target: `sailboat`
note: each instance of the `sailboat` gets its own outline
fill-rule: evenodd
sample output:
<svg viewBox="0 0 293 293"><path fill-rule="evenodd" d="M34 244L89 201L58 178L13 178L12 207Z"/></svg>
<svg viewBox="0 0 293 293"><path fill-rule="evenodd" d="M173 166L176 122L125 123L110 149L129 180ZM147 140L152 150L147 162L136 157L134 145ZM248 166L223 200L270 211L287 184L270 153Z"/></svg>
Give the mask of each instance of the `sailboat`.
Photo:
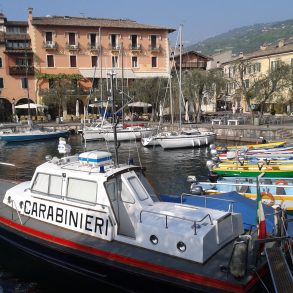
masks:
<svg viewBox="0 0 293 293"><path fill-rule="evenodd" d="M180 50L180 61L179 84L179 130L175 131L167 132L169 131L160 132L153 136L142 138L142 145L146 147L151 146L160 145L164 149L187 148L199 147L204 145L208 145L214 142L216 135L214 132L206 131L201 131L198 129L194 129L190 128L186 129L182 128L181 117L182 86L182 79L181 81L182 73L182 27L181 24L179 28L180 44L179 46Z"/></svg>

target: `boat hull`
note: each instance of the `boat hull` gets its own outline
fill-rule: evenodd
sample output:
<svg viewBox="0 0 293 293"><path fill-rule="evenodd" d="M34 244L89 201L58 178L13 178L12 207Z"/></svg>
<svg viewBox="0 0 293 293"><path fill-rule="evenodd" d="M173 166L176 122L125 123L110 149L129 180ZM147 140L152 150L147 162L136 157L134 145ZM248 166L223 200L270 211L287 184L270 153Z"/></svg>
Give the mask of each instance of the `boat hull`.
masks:
<svg viewBox="0 0 293 293"><path fill-rule="evenodd" d="M185 148L190 148L203 146L208 145L214 142L216 137L217 136L213 133L209 133L205 134L203 133L199 135L188 135L172 136L172 135L164 137L157 138L158 145L159 144L160 144L162 148L166 149Z"/></svg>
<svg viewBox="0 0 293 293"><path fill-rule="evenodd" d="M254 170L249 171L245 170L231 170L216 168L212 170L221 176L232 177L256 177L263 173L265 174L264 177L281 178L279 177L285 178L289 178L293 177L293 171L291 170L276 170L268 171L260 170L262 171Z"/></svg>
<svg viewBox="0 0 293 293"><path fill-rule="evenodd" d="M54 139L62 137L66 137L69 136L69 131L60 131L58 132L39 133L35 134L26 134L22 135L21 133L20 135L14 134L10 134L2 135L0 136L0 140L7 142L19 142L28 141L43 140Z"/></svg>
<svg viewBox="0 0 293 293"><path fill-rule="evenodd" d="M180 292L194 292L198 290L208 292L246 292L250 290L257 290L258 279L255 275L238 281L232 276L227 277L225 273L221 272L218 267L214 265L214 260L208 261L204 264L199 264L160 253L134 246L130 250L128 245L118 241L107 241L76 232L49 224L21 215L22 225L16 212L12 212L11 208L2 204L0 211L0 239L30 255L84 277L91 281L109 284L113 287L132 292L150 292L156 285L161 291ZM258 273L262 276L268 272L264 261L258 266ZM227 263L229 259L229 254L223 254L223 263ZM234 243L228 243L229 252Z"/></svg>

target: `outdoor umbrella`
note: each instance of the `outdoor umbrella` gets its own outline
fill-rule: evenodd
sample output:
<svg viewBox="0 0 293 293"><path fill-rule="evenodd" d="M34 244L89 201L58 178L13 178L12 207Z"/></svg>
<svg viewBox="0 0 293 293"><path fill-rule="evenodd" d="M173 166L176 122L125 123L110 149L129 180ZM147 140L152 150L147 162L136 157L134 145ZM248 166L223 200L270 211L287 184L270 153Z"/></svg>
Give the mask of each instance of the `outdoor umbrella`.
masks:
<svg viewBox="0 0 293 293"><path fill-rule="evenodd" d="M35 109L39 108L46 109L48 108L48 106L39 104L30 103L29 106L31 109ZM21 105L16 105L15 108L18 109L28 109L28 104L19 104Z"/></svg>
<svg viewBox="0 0 293 293"><path fill-rule="evenodd" d="M148 107L152 107L152 105L148 103L142 102L132 102L134 103L129 103L128 106L131 107L144 107L142 108Z"/></svg>

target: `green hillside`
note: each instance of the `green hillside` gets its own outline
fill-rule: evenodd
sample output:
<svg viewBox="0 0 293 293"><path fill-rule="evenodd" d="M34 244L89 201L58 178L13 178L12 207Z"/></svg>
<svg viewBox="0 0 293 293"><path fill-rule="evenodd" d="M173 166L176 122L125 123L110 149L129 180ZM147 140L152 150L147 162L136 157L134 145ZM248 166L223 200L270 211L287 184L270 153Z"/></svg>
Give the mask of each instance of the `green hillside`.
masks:
<svg viewBox="0 0 293 293"><path fill-rule="evenodd" d="M258 50L260 46L265 43L274 43L280 39L285 39L286 41L291 37L293 42L293 19L289 20L271 23L257 24L250 26L243 27L234 29L227 32L211 38L204 40L187 48L191 50L195 50L208 55L213 54L219 51L230 49L235 53L244 52L244 53L251 52Z"/></svg>

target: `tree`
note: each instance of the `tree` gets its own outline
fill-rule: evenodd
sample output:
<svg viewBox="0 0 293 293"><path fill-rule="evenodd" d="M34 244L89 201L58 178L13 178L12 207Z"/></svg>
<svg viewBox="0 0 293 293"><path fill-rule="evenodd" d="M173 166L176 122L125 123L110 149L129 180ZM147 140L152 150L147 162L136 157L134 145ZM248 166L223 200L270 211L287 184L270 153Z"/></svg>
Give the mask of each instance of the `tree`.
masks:
<svg viewBox="0 0 293 293"><path fill-rule="evenodd" d="M58 114L60 118L62 110L64 117L67 113L67 107L68 103L72 103L76 101L77 97L78 97L82 94L84 94L82 90L77 87L78 80L84 79L81 75L77 74L47 74L37 73L37 80L38 84L37 88L39 88L40 83L45 80L51 80L50 89L46 91L41 91L42 98L44 103L48 105L52 105L58 108Z"/></svg>
<svg viewBox="0 0 293 293"><path fill-rule="evenodd" d="M152 104L152 120L156 120L157 118L157 114L159 111L159 107L160 101L164 101L167 84L167 79L152 78L148 78L146 79L140 79L134 80L129 89L130 91L130 95L135 97L136 102L137 101L141 101Z"/></svg>
<svg viewBox="0 0 293 293"><path fill-rule="evenodd" d="M207 100L206 102L211 99L216 95L217 95L224 89L226 84L225 79L221 76L217 70L213 71L206 71L198 69L194 69L196 70L191 70L182 75L182 90L184 98L189 101L193 105L194 109L193 117L193 121L199 123L201 118L201 107L203 98L204 96Z"/></svg>
<svg viewBox="0 0 293 293"><path fill-rule="evenodd" d="M230 93L235 97L244 97L248 109L252 114L252 102L261 104L261 115L263 112L265 103L266 103L276 94L281 94L284 89L288 84L288 76L290 67L286 65L280 61L275 68L272 69L265 73L261 73L260 68L260 63L254 62L251 60L243 59L239 59L232 64L234 65L229 68L229 79ZM232 93L232 87L235 90Z"/></svg>

